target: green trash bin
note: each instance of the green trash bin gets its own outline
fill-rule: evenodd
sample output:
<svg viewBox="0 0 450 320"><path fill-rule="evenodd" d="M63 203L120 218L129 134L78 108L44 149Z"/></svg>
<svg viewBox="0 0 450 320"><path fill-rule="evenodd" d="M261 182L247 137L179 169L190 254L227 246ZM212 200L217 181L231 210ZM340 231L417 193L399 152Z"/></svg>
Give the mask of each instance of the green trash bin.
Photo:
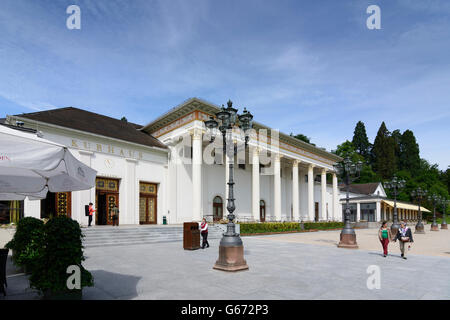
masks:
<svg viewBox="0 0 450 320"><path fill-rule="evenodd" d="M167 225L167 220L166 216L163 216L163 225Z"/></svg>

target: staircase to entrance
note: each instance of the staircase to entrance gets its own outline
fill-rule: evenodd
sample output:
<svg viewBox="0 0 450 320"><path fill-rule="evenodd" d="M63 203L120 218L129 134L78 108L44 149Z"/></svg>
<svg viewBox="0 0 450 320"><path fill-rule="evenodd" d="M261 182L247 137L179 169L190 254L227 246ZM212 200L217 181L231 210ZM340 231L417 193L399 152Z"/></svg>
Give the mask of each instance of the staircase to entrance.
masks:
<svg viewBox="0 0 450 320"><path fill-rule="evenodd" d="M94 226L87 228L81 228L84 235L83 244L86 248L94 247L115 246L124 246L131 245L148 244L166 242L179 242L182 246L183 238L183 225L143 225L139 226L121 226L117 227L109 226ZM208 228L208 239L221 239L223 231L218 226L210 224Z"/></svg>

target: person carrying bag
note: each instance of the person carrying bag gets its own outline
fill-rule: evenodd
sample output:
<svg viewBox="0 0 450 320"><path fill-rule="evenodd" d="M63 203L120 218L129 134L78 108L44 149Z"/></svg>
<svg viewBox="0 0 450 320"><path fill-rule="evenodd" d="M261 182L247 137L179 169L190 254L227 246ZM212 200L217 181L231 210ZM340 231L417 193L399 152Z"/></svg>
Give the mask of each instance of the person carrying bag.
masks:
<svg viewBox="0 0 450 320"><path fill-rule="evenodd" d="M401 226L398 230L396 237L394 241L399 240L400 249L401 253L401 257L406 260L407 259L406 254L407 256L407 252L406 247L410 248L410 244L414 241L413 240L411 229L406 226L406 222L401 222Z"/></svg>

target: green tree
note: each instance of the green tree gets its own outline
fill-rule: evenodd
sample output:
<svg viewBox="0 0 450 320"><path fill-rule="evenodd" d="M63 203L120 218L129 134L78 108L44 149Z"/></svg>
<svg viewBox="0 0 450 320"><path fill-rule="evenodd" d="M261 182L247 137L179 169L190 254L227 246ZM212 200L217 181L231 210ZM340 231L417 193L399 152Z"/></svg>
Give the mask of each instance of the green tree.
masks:
<svg viewBox="0 0 450 320"><path fill-rule="evenodd" d="M310 142L310 138L303 134L301 134L293 135L291 132L290 136L303 141L312 145L314 146L316 145Z"/></svg>
<svg viewBox="0 0 450 320"><path fill-rule="evenodd" d="M363 156L366 159L368 159L369 152L370 148L370 144L367 136L365 126L363 122L362 121L358 121L355 128L352 143L359 155Z"/></svg>
<svg viewBox="0 0 450 320"><path fill-rule="evenodd" d="M400 143L401 149L399 160L399 164L400 164L399 168L402 170L407 170L413 175L417 173L419 169L420 165L419 146L416 141L416 138L411 130L407 130L402 134Z"/></svg>
<svg viewBox="0 0 450 320"><path fill-rule="evenodd" d="M362 156L358 154L353 144L353 143L348 140L345 141L345 142L337 146L337 148L334 152L334 153L342 158L344 158L349 157L353 162L362 161L365 159Z"/></svg>
<svg viewBox="0 0 450 320"><path fill-rule="evenodd" d="M397 129L393 131L391 135L394 141L394 146L395 158L396 168L399 169L400 167L401 147L402 134L401 133L399 129Z"/></svg>
<svg viewBox="0 0 450 320"><path fill-rule="evenodd" d="M389 131L388 131L384 122L383 121L378 131L377 135L375 139L374 144L372 151L373 157L373 167L376 173L380 175L383 179L391 179L396 170L395 149L395 142Z"/></svg>

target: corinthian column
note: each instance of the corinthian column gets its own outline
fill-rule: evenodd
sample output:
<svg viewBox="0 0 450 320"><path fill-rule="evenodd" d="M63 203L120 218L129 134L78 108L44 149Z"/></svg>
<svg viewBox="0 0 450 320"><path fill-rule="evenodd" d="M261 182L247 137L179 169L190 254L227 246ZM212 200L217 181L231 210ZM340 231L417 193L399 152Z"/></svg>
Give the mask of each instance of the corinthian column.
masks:
<svg viewBox="0 0 450 320"><path fill-rule="evenodd" d="M326 218L326 169L322 169L321 174L321 215L320 220L326 220L327 216Z"/></svg>
<svg viewBox="0 0 450 320"><path fill-rule="evenodd" d="M277 221L281 221L281 187L280 166L280 160L281 156L279 154L275 154L274 169L274 212L275 218Z"/></svg>
<svg viewBox="0 0 450 320"><path fill-rule="evenodd" d="M201 221L202 217L201 206L202 179L201 181L202 161L202 132L198 129L194 129L192 137L193 150L192 159L192 176L193 198L193 210L192 221Z"/></svg>
<svg viewBox="0 0 450 320"><path fill-rule="evenodd" d="M293 215L293 219L294 221L298 221L300 220L299 213L299 186L298 169L298 165L299 161L298 160L294 160L292 170L293 170L292 181L292 199Z"/></svg>
<svg viewBox="0 0 450 320"><path fill-rule="evenodd" d="M332 177L333 187L333 203L332 216L332 220L333 220L337 219L338 215L338 181L336 173L333 173L333 179Z"/></svg>
<svg viewBox="0 0 450 320"><path fill-rule="evenodd" d="M313 173L314 165L309 165L308 168L308 217L310 221L314 221L314 177Z"/></svg>
<svg viewBox="0 0 450 320"><path fill-rule="evenodd" d="M260 166L259 159L259 151L257 147L253 148L252 167L252 211L253 219L257 222L260 218L260 212L259 214L260 206L260 187L259 166Z"/></svg>

